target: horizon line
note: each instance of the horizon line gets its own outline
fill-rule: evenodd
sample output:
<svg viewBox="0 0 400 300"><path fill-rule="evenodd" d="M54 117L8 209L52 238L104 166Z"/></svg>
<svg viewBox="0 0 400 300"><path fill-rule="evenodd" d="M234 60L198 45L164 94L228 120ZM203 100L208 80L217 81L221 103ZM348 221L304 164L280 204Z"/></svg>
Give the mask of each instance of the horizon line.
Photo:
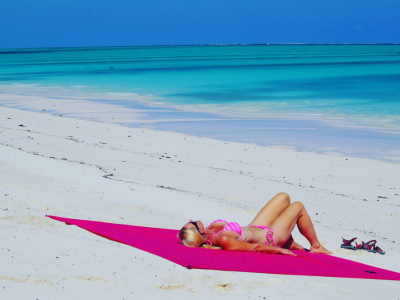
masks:
<svg viewBox="0 0 400 300"><path fill-rule="evenodd" d="M154 45L143 45L121 46L77 46L49 47L33 47L27 48L23 47L13 48L0 48L2 50L11 50L34 49L51 49L74 48L121 48L158 47L185 47L208 46L296 46L317 45L315 46L322 45L320 46L329 45L335 46L348 45L361 45L359 46L366 45L400 45L400 43L262 43L264 44L258 43L251 44L241 43L232 43L230 44L174 44L166 45L168 44Z"/></svg>

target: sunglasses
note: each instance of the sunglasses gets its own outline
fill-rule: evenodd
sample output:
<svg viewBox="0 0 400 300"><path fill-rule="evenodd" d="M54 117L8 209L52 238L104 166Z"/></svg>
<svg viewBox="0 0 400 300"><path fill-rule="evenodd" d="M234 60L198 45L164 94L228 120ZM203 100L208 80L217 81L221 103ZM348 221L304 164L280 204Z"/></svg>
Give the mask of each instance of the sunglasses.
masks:
<svg viewBox="0 0 400 300"><path fill-rule="evenodd" d="M198 226L197 222L187 222L194 225L200 234L201 234L200 231L199 227Z"/></svg>

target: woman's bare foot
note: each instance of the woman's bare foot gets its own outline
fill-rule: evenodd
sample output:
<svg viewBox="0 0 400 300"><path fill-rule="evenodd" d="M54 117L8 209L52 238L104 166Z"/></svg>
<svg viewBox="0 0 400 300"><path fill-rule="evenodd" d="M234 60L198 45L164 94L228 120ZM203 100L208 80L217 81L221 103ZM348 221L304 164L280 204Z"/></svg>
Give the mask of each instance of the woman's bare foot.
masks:
<svg viewBox="0 0 400 300"><path fill-rule="evenodd" d="M294 250L305 251L305 250L302 246L298 244L293 240L293 241L289 248L290 250Z"/></svg>
<svg viewBox="0 0 400 300"><path fill-rule="evenodd" d="M291 235L288 241L287 241L283 247L284 248L286 249L293 250L305 251L305 249L301 246L295 242L292 236Z"/></svg>
<svg viewBox="0 0 400 300"><path fill-rule="evenodd" d="M318 245L320 246L311 246L310 252L312 253L327 254L332 254L332 252L328 250L320 244Z"/></svg>

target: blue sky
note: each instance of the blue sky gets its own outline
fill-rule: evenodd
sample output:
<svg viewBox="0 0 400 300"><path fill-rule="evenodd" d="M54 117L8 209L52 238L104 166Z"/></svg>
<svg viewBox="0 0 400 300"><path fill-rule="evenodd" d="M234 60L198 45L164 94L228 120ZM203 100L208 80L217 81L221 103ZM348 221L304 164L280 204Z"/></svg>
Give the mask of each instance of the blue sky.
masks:
<svg viewBox="0 0 400 300"><path fill-rule="evenodd" d="M215 44L233 44L237 43L254 44L277 43L400 43L400 24L399 20L400 0L310 0L306 1L290 0L253 1L225 0L204 0L200 1L186 0L143 0L139 1L115 0L0 0L0 48L65 47L160 45Z"/></svg>

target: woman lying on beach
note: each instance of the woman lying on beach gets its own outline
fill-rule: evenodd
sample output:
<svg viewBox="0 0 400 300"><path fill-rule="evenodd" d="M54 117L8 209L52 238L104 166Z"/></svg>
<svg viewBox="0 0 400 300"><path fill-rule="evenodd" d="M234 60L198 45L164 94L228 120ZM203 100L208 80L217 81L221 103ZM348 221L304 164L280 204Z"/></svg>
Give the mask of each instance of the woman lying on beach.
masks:
<svg viewBox="0 0 400 300"><path fill-rule="evenodd" d="M183 245L191 247L201 247L234 251L242 251L263 252L273 254L280 254L297 256L290 250L306 250L293 240L291 233L296 223L301 234L306 237L310 244L310 252L315 253L329 254L333 253L323 247L318 240L311 220L303 204L299 202L290 204L290 199L288 194L284 193L279 193L268 202L261 210L250 224L249 226L241 227L238 223L221 220L213 221L206 229L201 221L192 221L183 226L178 234L178 238Z"/></svg>

